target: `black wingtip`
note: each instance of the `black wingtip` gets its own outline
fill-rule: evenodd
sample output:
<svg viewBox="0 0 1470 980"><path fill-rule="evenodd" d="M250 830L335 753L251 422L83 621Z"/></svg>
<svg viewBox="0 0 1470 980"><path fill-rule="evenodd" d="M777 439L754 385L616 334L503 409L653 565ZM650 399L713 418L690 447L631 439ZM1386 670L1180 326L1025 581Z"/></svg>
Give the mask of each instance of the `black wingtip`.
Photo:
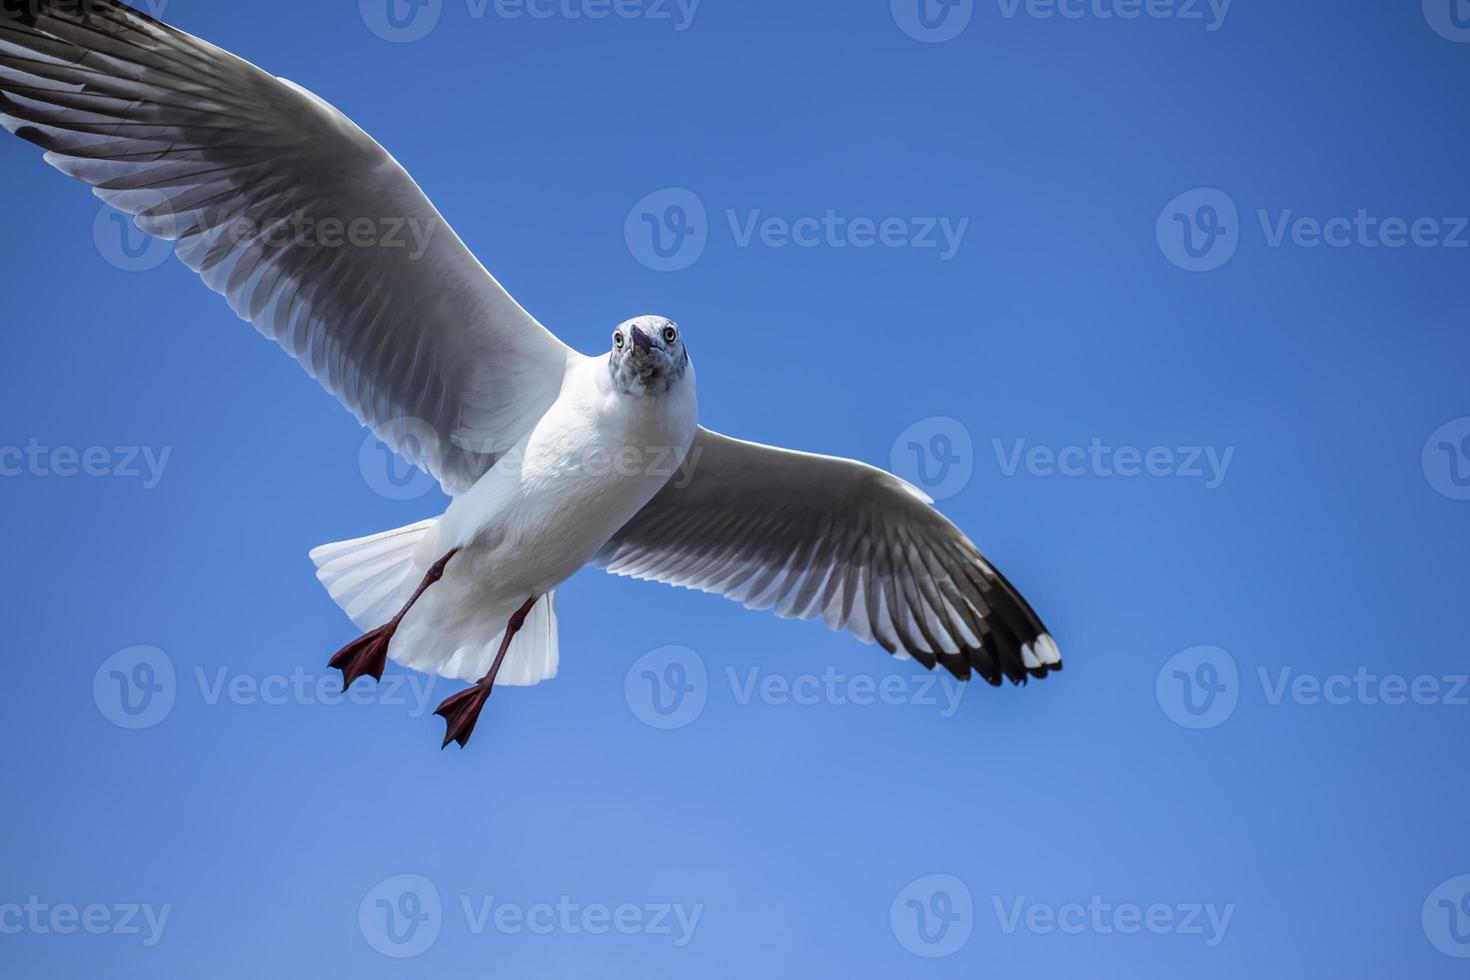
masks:
<svg viewBox="0 0 1470 980"><path fill-rule="evenodd" d="M43 131L33 126L21 126L14 131L14 135L41 148L46 149L47 139Z"/></svg>

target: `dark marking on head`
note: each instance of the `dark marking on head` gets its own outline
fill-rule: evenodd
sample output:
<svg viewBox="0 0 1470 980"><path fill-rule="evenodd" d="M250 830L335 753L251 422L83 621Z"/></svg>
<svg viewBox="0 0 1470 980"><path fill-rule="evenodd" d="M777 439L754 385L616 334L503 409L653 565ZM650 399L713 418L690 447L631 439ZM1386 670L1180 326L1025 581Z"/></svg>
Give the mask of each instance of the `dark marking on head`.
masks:
<svg viewBox="0 0 1470 980"><path fill-rule="evenodd" d="M609 371L614 384L620 393L636 397L656 396L666 393L683 379L689 370L689 356L684 344L682 333L674 323L664 318L647 316L628 321L617 328L609 358Z"/></svg>

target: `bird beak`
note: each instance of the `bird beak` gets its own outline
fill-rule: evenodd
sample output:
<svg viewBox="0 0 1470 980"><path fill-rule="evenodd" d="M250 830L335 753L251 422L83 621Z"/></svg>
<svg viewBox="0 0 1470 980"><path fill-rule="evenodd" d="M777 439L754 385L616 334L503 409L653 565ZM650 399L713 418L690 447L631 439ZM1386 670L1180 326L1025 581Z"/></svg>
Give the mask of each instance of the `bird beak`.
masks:
<svg viewBox="0 0 1470 980"><path fill-rule="evenodd" d="M635 326L631 328L631 339L636 348L642 351L646 352L652 349L653 344L649 337L638 327Z"/></svg>

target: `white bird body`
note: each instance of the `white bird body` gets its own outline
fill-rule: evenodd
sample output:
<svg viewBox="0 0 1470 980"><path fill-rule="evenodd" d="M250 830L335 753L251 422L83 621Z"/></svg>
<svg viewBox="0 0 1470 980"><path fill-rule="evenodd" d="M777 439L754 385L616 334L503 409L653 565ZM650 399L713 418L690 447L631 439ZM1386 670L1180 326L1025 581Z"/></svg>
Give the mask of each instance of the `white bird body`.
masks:
<svg viewBox="0 0 1470 980"><path fill-rule="evenodd" d="M661 490L674 470L683 465L699 424L692 367L661 397L629 397L615 390L605 359L576 355L559 398L516 447L499 460L471 489L454 500L435 528L416 547L398 592L385 608L404 601L434 563L451 551L458 552L440 581L407 612L389 648L391 660L467 680L484 675L509 616L531 596L545 596L581 569ZM537 682L520 668L521 651L514 645L500 683Z"/></svg>

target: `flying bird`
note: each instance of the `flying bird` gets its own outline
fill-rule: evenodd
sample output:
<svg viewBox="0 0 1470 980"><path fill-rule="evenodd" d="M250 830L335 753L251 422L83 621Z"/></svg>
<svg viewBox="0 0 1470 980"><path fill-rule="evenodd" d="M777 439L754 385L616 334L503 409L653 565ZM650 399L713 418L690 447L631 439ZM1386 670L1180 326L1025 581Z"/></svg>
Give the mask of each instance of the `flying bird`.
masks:
<svg viewBox="0 0 1470 980"><path fill-rule="evenodd" d="M1030 605L919 489L862 462L769 447L721 435L699 426L695 374L684 330L667 318L643 315L616 326L606 355L576 353L527 313L482 266L395 159L333 106L305 89L114 0L30 0L0 13L0 125L45 150L44 160L134 219L141 231L174 242L177 255L246 320L282 347L390 448L435 477L452 502L439 518L312 551L318 577L363 635L330 660L348 686L361 677L381 678L387 662L471 683L440 706L448 744L465 745L495 684L532 685L556 675L559 659L555 590L589 563L617 574L711 592L784 617L818 621L960 679L1023 682L1062 668L1057 646ZM389 246L384 217L413 230L416 248Z"/></svg>

